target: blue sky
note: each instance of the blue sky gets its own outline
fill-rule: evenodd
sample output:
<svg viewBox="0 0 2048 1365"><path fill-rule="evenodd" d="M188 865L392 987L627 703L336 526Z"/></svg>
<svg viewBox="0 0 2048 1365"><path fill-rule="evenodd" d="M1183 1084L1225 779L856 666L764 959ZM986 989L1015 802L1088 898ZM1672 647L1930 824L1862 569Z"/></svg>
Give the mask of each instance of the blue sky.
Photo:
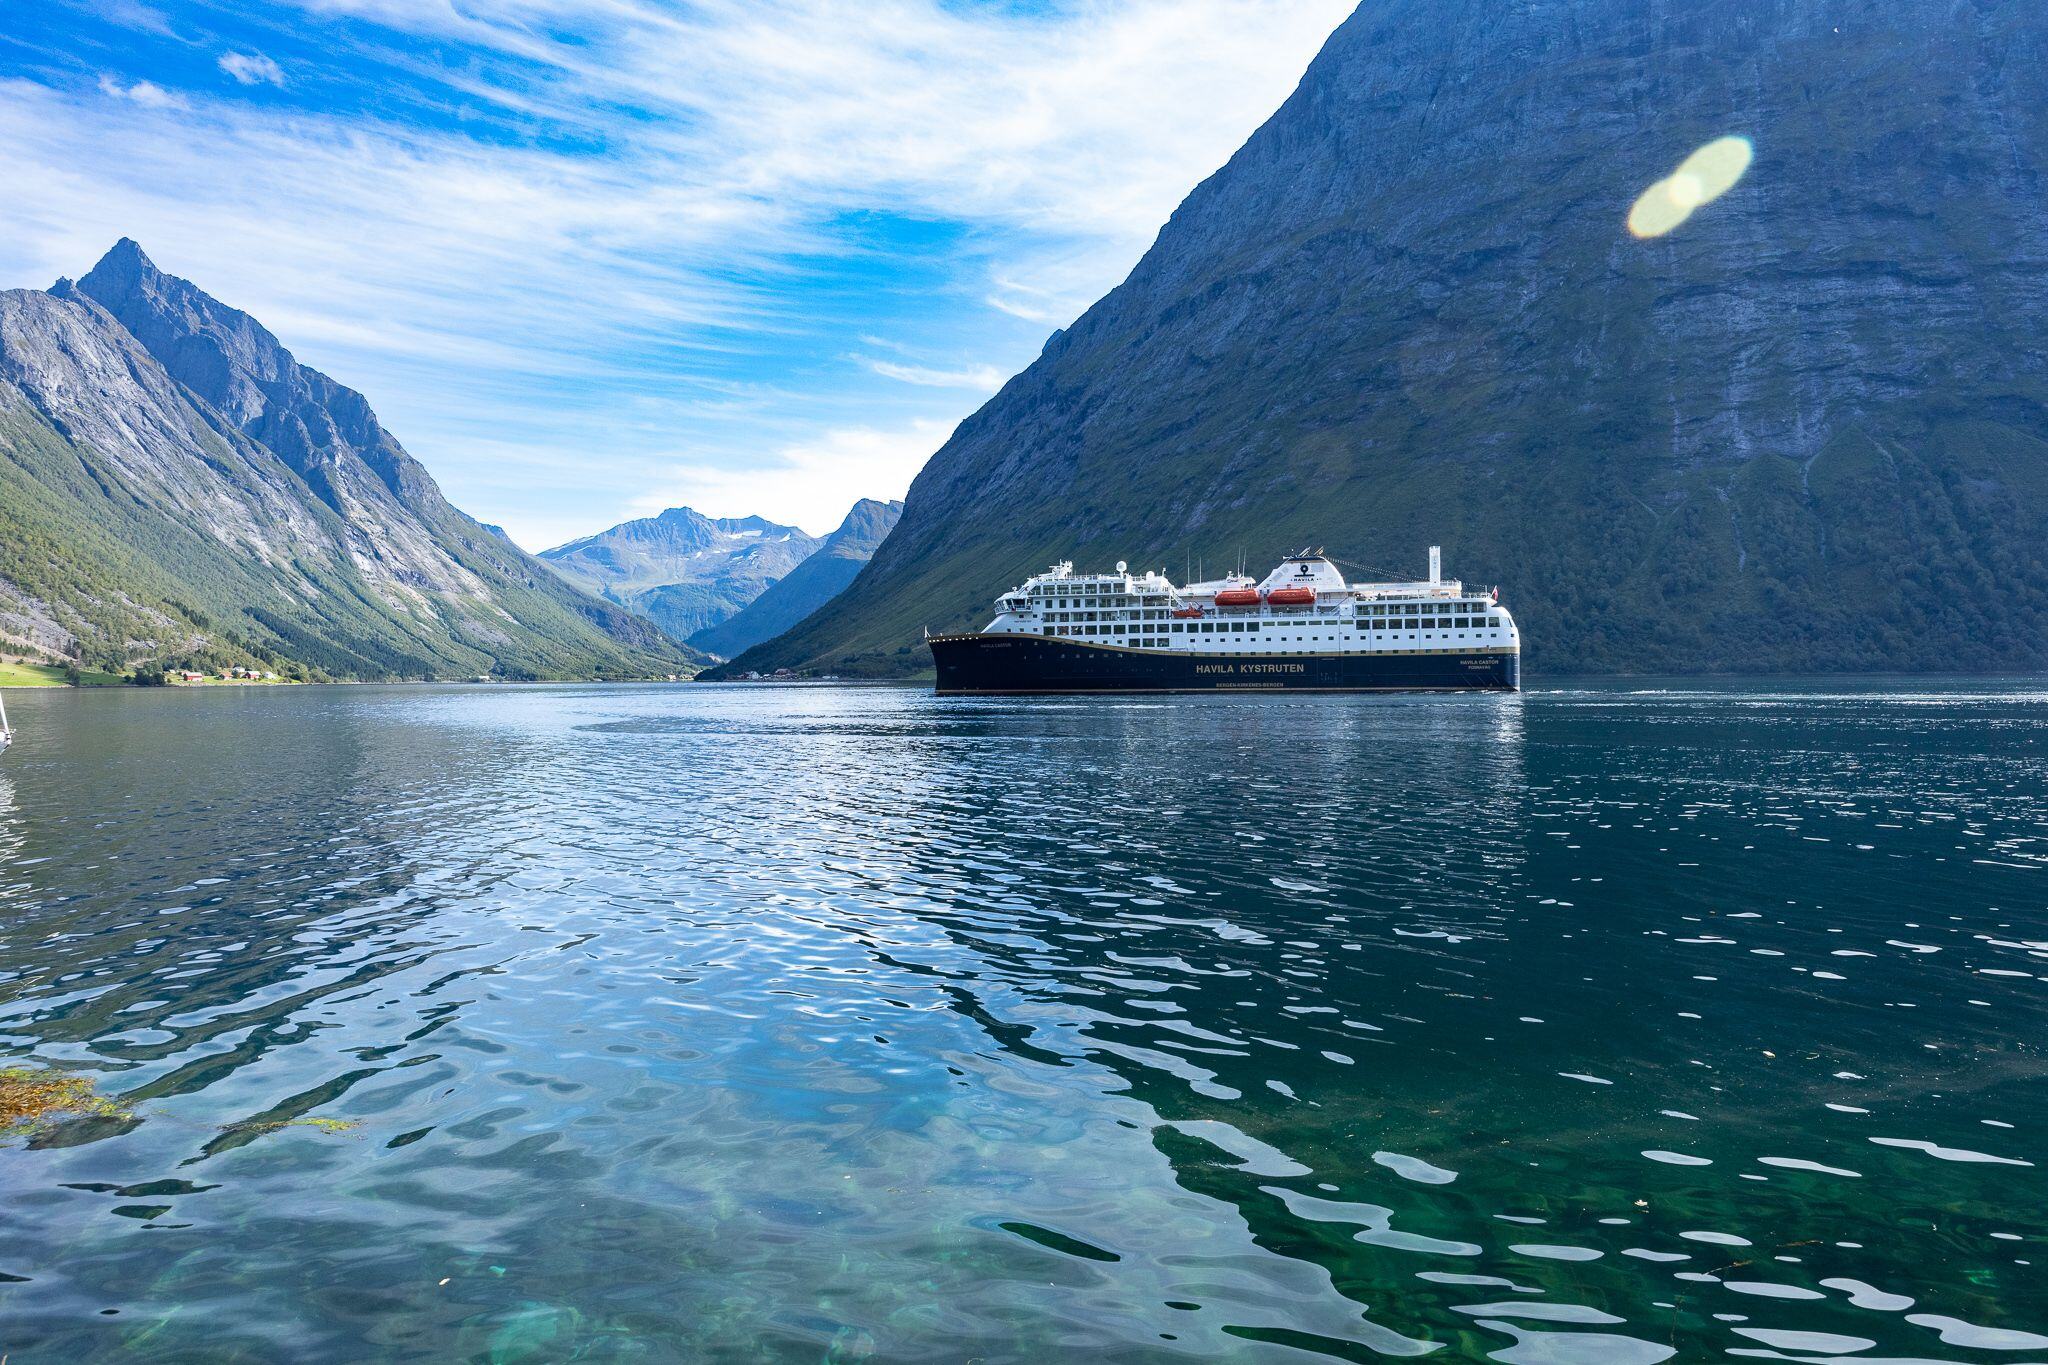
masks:
<svg viewBox="0 0 2048 1365"><path fill-rule="evenodd" d="M458 505L535 549L683 502L717 516L758 513L824 532L857 496L897 497L951 429L1132 266L1182 195L1230 155L1292 88L1350 0L703 0L0 0L0 287L38 286L85 271L118 236L134 236L160 265L261 318L303 360L362 390Z"/></svg>

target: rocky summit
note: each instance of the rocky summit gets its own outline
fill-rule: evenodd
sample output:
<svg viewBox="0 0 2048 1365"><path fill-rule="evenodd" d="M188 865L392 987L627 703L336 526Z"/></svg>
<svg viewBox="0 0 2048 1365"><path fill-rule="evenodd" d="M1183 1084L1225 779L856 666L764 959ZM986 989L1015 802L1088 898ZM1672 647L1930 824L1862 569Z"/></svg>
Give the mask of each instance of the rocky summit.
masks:
<svg viewBox="0 0 2048 1365"><path fill-rule="evenodd" d="M925 666L918 628L978 628L994 595L1051 561L1213 566L1320 543L1358 575L1413 576L1432 542L1465 581L1499 585L1522 624L1528 668L1541 673L2039 668L2048 662L2048 125L2048 26L2030 0L1388 0L1362 8L1337 30L1285 105L1177 210L1137 268L958 430L915 481L900 523L837 605L735 663L887 675ZM1729 185L1673 176L1694 152L1734 144L1747 163ZM1637 210L1654 187L1663 210Z"/></svg>
<svg viewBox="0 0 2048 1365"><path fill-rule="evenodd" d="M731 658L796 626L840 594L870 559L899 520L903 502L860 499L839 527L809 556L730 619L689 636L690 645L722 658Z"/></svg>
<svg viewBox="0 0 2048 1365"><path fill-rule="evenodd" d="M650 619L673 638L696 645L698 635L729 620L814 553L823 542L796 527L778 524L760 517L712 518L681 506L648 518L637 519L541 553L541 559L570 582Z"/></svg>
<svg viewBox="0 0 2048 1365"><path fill-rule="evenodd" d="M179 663L267 665L289 675L357 678L662 676L691 669L699 659L624 610L574 589L505 539L450 506L427 473L381 425L363 396L297 361L258 321L157 268L134 242L123 239L86 277L51 289L0 291L0 647L33 656L72 658L111 669Z"/></svg>

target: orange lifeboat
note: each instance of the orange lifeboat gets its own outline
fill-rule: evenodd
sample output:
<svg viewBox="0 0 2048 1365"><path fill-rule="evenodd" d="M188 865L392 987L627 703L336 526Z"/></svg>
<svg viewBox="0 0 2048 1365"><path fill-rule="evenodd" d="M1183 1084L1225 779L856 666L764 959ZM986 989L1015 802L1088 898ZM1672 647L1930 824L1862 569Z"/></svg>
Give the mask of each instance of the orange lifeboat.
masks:
<svg viewBox="0 0 2048 1365"><path fill-rule="evenodd" d="M1259 601L1259 593L1254 589L1227 589L1216 592L1214 600L1217 607L1232 607L1255 606Z"/></svg>
<svg viewBox="0 0 2048 1365"><path fill-rule="evenodd" d="M1273 606L1297 606L1312 605L1316 599L1316 590L1303 587L1277 588L1268 594L1267 601Z"/></svg>
<svg viewBox="0 0 2048 1365"><path fill-rule="evenodd" d="M1174 610L1171 614L1175 618L1198 618L1204 615L1202 608L1197 607L1188 607Z"/></svg>

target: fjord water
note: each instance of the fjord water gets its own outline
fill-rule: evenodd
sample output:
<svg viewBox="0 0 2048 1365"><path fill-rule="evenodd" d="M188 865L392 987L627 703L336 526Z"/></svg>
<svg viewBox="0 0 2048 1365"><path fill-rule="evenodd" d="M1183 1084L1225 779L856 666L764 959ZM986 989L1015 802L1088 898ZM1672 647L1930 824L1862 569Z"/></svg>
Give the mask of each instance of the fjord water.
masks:
<svg viewBox="0 0 2048 1365"><path fill-rule="evenodd" d="M129 1116L78 1119L0 1146L0 1348L19 1360L1277 1360L1406 1356L1522 1362L2048 1359L2048 691L2026 682L1547 688L1519 696L946 700L913 689L804 687L360 688L13 694L19 741L0 766L0 1052L89 1075Z"/></svg>

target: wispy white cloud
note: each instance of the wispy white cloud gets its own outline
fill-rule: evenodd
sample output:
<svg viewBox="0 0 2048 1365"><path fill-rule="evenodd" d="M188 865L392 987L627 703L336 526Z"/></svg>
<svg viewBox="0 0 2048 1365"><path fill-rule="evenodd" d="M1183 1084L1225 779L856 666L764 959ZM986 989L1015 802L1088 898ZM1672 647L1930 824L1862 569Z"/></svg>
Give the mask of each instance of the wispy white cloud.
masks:
<svg viewBox="0 0 2048 1365"><path fill-rule="evenodd" d="M1037 323L1062 323L1073 316L1071 304L1056 291L1044 287L1023 284L1013 280L996 278L991 281L993 287L984 300L989 306L1012 316Z"/></svg>
<svg viewBox="0 0 2048 1365"><path fill-rule="evenodd" d="M854 427L829 430L774 451L745 468L680 463L666 470L660 482L632 502L631 515L651 516L668 507L689 506L712 516L739 516L774 508L770 515L818 535L836 528L854 502L865 496L884 500L901 498L926 460L951 434L953 423L922 418L892 429Z"/></svg>
<svg viewBox="0 0 2048 1365"><path fill-rule="evenodd" d="M188 103L183 96L171 92L154 82L146 79L125 83L109 75L101 75L97 86L103 94L154 109L180 109L188 107Z"/></svg>
<svg viewBox="0 0 2048 1365"><path fill-rule="evenodd" d="M0 129L12 192L0 206L0 285L79 273L118 235L135 236L164 265L268 322L302 357L361 389L464 507L528 540L571 518L586 532L688 486L737 500L709 510L761 513L829 529L857 495L896 496L950 427L1131 266L1175 204L1278 104L1352 0L1076 0L1039 13L906 0L277 0L293 32L335 27L337 64L313 82L281 46L295 79L273 100L109 76L95 90L0 78ZM354 79L366 60L439 118L331 113L307 93ZM283 82L283 68L244 39L218 61L240 85ZM400 108L382 97L348 107Z"/></svg>
<svg viewBox="0 0 2048 1365"><path fill-rule="evenodd" d="M282 87L286 84L285 75L278 63L262 53L227 52L218 59L218 67L241 85L250 86L267 83Z"/></svg>
<svg viewBox="0 0 2048 1365"><path fill-rule="evenodd" d="M898 363L871 357L862 360L868 369L882 377L922 387L968 390L988 394L998 389L1008 376L1007 371L992 365L971 366L959 369L941 369Z"/></svg>
<svg viewBox="0 0 2048 1365"><path fill-rule="evenodd" d="M579 124L593 107L635 107L674 116L650 129L649 144L721 163L721 180L736 189L804 200L911 203L946 217L1024 226L1036 233L1106 235L1142 246L1194 182L1218 166L1291 89L1310 56L1351 6L1351 0L1136 0L1063 6L1043 14L967 9L930 0L707 0L679 6L640 0L474 0L461 6L380 0L298 0L318 12L344 11L412 32L468 41L554 72L553 83L498 89L507 106Z"/></svg>

